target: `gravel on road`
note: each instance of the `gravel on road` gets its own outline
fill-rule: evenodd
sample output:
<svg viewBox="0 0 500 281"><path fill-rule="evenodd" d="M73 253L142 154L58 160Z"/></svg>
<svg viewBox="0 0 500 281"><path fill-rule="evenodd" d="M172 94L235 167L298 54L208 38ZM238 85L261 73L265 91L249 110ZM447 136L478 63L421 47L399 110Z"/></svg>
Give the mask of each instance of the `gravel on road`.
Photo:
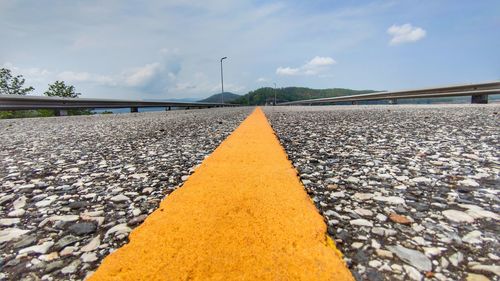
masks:
<svg viewBox="0 0 500 281"><path fill-rule="evenodd" d="M182 184L194 170L240 123L252 111L249 107L216 109L127 114L5 120L0 122L0 279L15 280L81 280L94 271L104 257L127 242L128 233L142 222L158 205L162 199Z"/></svg>
<svg viewBox="0 0 500 281"><path fill-rule="evenodd" d="M308 192L328 224L329 233L345 255L345 259L357 280L499 280L500 270L499 262L500 250L499 204L500 172L499 150L500 130L500 105L431 105L266 107L265 112Z"/></svg>

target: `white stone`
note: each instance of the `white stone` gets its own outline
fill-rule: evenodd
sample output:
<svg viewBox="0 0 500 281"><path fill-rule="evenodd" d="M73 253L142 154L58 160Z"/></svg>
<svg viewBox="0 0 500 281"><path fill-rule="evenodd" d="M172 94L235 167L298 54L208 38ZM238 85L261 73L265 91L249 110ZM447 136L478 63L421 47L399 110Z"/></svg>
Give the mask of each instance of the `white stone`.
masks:
<svg viewBox="0 0 500 281"><path fill-rule="evenodd" d="M405 176L397 176L396 179L397 180L401 182L404 182L409 180L409 177Z"/></svg>
<svg viewBox="0 0 500 281"><path fill-rule="evenodd" d="M411 266L407 265L403 265L403 266L405 270L408 275L408 276L411 280L420 281L421 281L423 276L420 273L417 269Z"/></svg>
<svg viewBox="0 0 500 281"><path fill-rule="evenodd" d="M28 253L26 254L34 253L45 254L54 243L55 242L49 241L48 241L38 245L36 245L21 249L19 252L19 254Z"/></svg>
<svg viewBox="0 0 500 281"><path fill-rule="evenodd" d="M115 196L114 196L110 198L111 201L116 202L123 202L131 200L126 196L122 194L120 194Z"/></svg>
<svg viewBox="0 0 500 281"><path fill-rule="evenodd" d="M430 257L440 255L442 251L446 250L446 248L430 247L423 247L424 253L428 256Z"/></svg>
<svg viewBox="0 0 500 281"><path fill-rule="evenodd" d="M82 213L82 216L86 215L85 216L95 217L100 216L104 213L101 209L100 211L96 211L86 212Z"/></svg>
<svg viewBox="0 0 500 281"><path fill-rule="evenodd" d="M324 212L324 215L329 216L336 216L337 214L335 211L331 210L326 210L328 211Z"/></svg>
<svg viewBox="0 0 500 281"><path fill-rule="evenodd" d="M482 235L481 231L477 230L475 230L466 234L462 239L463 242L471 244L478 244L482 243L481 236Z"/></svg>
<svg viewBox="0 0 500 281"><path fill-rule="evenodd" d="M130 175L130 177L136 179L140 179L147 178L148 176L148 174L146 173L142 173L138 174L134 174Z"/></svg>
<svg viewBox="0 0 500 281"><path fill-rule="evenodd" d="M86 263L96 261L98 259L95 253L91 252L89 253L83 253L81 257L81 260L84 262L88 262Z"/></svg>
<svg viewBox="0 0 500 281"><path fill-rule="evenodd" d="M43 220L39 225L39 227L43 227L46 223L55 221L59 221L68 222L76 221L81 217L77 215L64 215L60 216L56 215L57 216L52 216Z"/></svg>
<svg viewBox="0 0 500 281"><path fill-rule="evenodd" d="M441 257L440 261L441 267L445 269L449 266L449 262L445 257Z"/></svg>
<svg viewBox="0 0 500 281"><path fill-rule="evenodd" d="M0 243L2 243L10 241L16 239L25 234L29 232L30 232L30 230L26 230L15 228L5 228L7 229L0 230Z"/></svg>
<svg viewBox="0 0 500 281"><path fill-rule="evenodd" d="M416 242L419 245L427 245L428 243L423 237L417 236L415 237L413 237L412 240Z"/></svg>
<svg viewBox="0 0 500 281"><path fill-rule="evenodd" d="M449 260L452 265L456 267L462 262L464 257L462 253L461 252L457 252L453 254L449 257Z"/></svg>
<svg viewBox="0 0 500 281"><path fill-rule="evenodd" d="M385 202L391 204L405 204L405 199L401 198L402 197L392 196L387 197L383 196L376 196L372 199L379 201Z"/></svg>
<svg viewBox="0 0 500 281"><path fill-rule="evenodd" d="M469 215L466 213L461 211L450 209L442 212L443 215L448 219L454 222L463 222L470 223L474 222L474 218Z"/></svg>
<svg viewBox="0 0 500 281"><path fill-rule="evenodd" d="M354 212L361 216L373 216L373 212L367 209L359 208L357 209L355 209Z"/></svg>
<svg viewBox="0 0 500 281"><path fill-rule="evenodd" d="M491 259L496 261L500 259L500 257L499 257L496 255L492 253L488 253L488 257Z"/></svg>
<svg viewBox="0 0 500 281"><path fill-rule="evenodd" d="M302 183L303 185L307 185L312 183L312 181L306 179L302 179Z"/></svg>
<svg viewBox="0 0 500 281"><path fill-rule="evenodd" d="M374 197L374 195L369 193L355 193L354 196L354 198L362 201L367 200L368 200Z"/></svg>
<svg viewBox="0 0 500 281"><path fill-rule="evenodd" d="M498 276L500 276L500 266L498 265L487 265L478 264L468 267L471 269L475 271L484 271L492 273Z"/></svg>
<svg viewBox="0 0 500 281"><path fill-rule="evenodd" d="M59 252L60 256L65 256L73 254L78 248L74 246L68 246L66 247Z"/></svg>
<svg viewBox="0 0 500 281"><path fill-rule="evenodd" d="M353 184L359 183L360 180L358 178L354 177L350 176L352 177L347 178L346 181L350 183L355 183Z"/></svg>
<svg viewBox="0 0 500 281"><path fill-rule="evenodd" d="M425 227L422 226L416 223L414 223L412 224L412 228L415 232L419 233L424 230L425 230Z"/></svg>
<svg viewBox="0 0 500 281"><path fill-rule="evenodd" d="M424 177L417 177L410 180L415 183L419 183L428 184L432 182L432 180L428 178Z"/></svg>
<svg viewBox="0 0 500 281"><path fill-rule="evenodd" d="M16 209L8 213L8 216L11 217L20 217L24 215L26 211L23 209Z"/></svg>
<svg viewBox="0 0 500 281"><path fill-rule="evenodd" d="M484 218L491 218L496 220L500 220L500 216L490 211L485 210L481 207L476 205L464 204L459 204L460 207L465 208L467 209L466 213L471 216L475 219Z"/></svg>
<svg viewBox="0 0 500 281"><path fill-rule="evenodd" d="M382 258L388 259L392 259L393 257L393 253L389 251L381 249L376 249L376 251L375 251L377 255L378 256Z"/></svg>
<svg viewBox="0 0 500 281"><path fill-rule="evenodd" d="M392 252L405 262L415 267L420 270L425 271L432 271L432 264L429 258L420 252L415 250L409 249L399 245L394 246L386 246L387 249Z"/></svg>
<svg viewBox="0 0 500 281"><path fill-rule="evenodd" d="M40 201L36 203L35 202L35 206L40 208L49 206L50 205L59 197L56 195L54 195L52 196L47 197Z"/></svg>
<svg viewBox="0 0 500 281"><path fill-rule="evenodd" d="M386 229L382 227L373 227L372 229L372 233L373 233L380 236L384 236L385 234Z"/></svg>
<svg viewBox="0 0 500 281"><path fill-rule="evenodd" d="M5 202L7 202L15 197L15 195L13 194L10 194L0 197L0 205L4 203Z"/></svg>
<svg viewBox="0 0 500 281"><path fill-rule="evenodd" d="M27 200L26 196L22 196L20 197L13 202L13 208L15 209L19 209L24 208L24 207L26 204L26 198Z"/></svg>
<svg viewBox="0 0 500 281"><path fill-rule="evenodd" d="M0 225L3 226L10 226L21 223L19 218L3 218L5 219L0 219Z"/></svg>
<svg viewBox="0 0 500 281"><path fill-rule="evenodd" d="M406 190L407 188L407 186L403 184L395 186L394 185L394 189L402 190Z"/></svg>
<svg viewBox="0 0 500 281"><path fill-rule="evenodd" d="M69 265L61 269L61 273L64 274L72 274L72 273L76 272L78 265L79 267L80 262L77 260L75 261L74 261Z"/></svg>
<svg viewBox="0 0 500 281"><path fill-rule="evenodd" d="M362 226L373 227L373 223L365 219L354 219L356 220L351 220L350 223L352 225Z"/></svg>
<svg viewBox="0 0 500 281"><path fill-rule="evenodd" d="M116 225L108 230L105 235L105 237L107 237L111 234L119 235L120 234L128 234L131 230L132 229L128 227L126 223L122 224L120 224Z"/></svg>
<svg viewBox="0 0 500 281"><path fill-rule="evenodd" d="M480 160L480 157L474 154L467 154L466 153L462 154L463 157L473 160Z"/></svg>
<svg viewBox="0 0 500 281"><path fill-rule="evenodd" d="M392 175L385 173L381 173L383 174L378 174L377 176L382 179L392 179L393 177Z"/></svg>
<svg viewBox="0 0 500 281"><path fill-rule="evenodd" d="M80 250L83 252L89 252L94 250L98 248L100 244L100 236L97 236L91 240L87 245L83 246Z"/></svg>
<svg viewBox="0 0 500 281"><path fill-rule="evenodd" d="M376 215L376 219L380 221L381 222L385 222L387 220L387 216L384 215L379 213L379 214Z"/></svg>
<svg viewBox="0 0 500 281"><path fill-rule="evenodd" d="M480 186L475 180L469 179L464 179L466 180L462 180L457 183L462 186L478 187Z"/></svg>
<svg viewBox="0 0 500 281"><path fill-rule="evenodd" d="M392 264L391 267L391 269L395 272L399 273L402 272L403 269L401 265L397 264Z"/></svg>
<svg viewBox="0 0 500 281"><path fill-rule="evenodd" d="M383 264L380 261L376 260L372 260L367 264L371 267L377 268L381 266Z"/></svg>
<svg viewBox="0 0 500 281"><path fill-rule="evenodd" d="M37 258L40 260L48 262L58 258L59 256L59 254L57 252L53 252L48 254L42 255L41 255Z"/></svg>
<svg viewBox="0 0 500 281"><path fill-rule="evenodd" d="M483 275L479 274L468 273L466 281L490 281L490 279Z"/></svg>
<svg viewBox="0 0 500 281"><path fill-rule="evenodd" d="M355 249L357 249L361 248L364 244L360 242L355 242L351 244L351 247Z"/></svg>
<svg viewBox="0 0 500 281"><path fill-rule="evenodd" d="M153 192L153 188L145 188L141 191L144 193L149 194Z"/></svg>
<svg viewBox="0 0 500 281"><path fill-rule="evenodd" d="M133 215L136 216L137 216L141 214L141 210L138 208L134 208L132 212Z"/></svg>
<svg viewBox="0 0 500 281"><path fill-rule="evenodd" d="M332 192L330 195L330 197L335 198L340 198L345 197L345 193L342 191L338 192Z"/></svg>
<svg viewBox="0 0 500 281"><path fill-rule="evenodd" d="M21 186L15 188L19 189L32 189L36 186L33 184L28 184L24 185Z"/></svg>

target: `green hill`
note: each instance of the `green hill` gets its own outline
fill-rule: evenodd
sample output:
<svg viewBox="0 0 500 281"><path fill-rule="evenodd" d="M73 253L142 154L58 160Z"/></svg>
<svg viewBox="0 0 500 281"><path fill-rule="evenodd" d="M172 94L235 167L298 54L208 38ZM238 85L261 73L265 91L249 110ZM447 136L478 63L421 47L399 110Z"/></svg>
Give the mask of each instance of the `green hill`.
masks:
<svg viewBox="0 0 500 281"><path fill-rule="evenodd" d="M242 96L229 92L224 92L224 97L223 95L224 101L225 103L232 102L237 99L241 97ZM219 93L220 94L215 94L209 97L199 101L200 102L210 102L214 103L221 102L221 94Z"/></svg>
<svg viewBox="0 0 500 281"><path fill-rule="evenodd" d="M290 87L274 89L275 88L266 87L252 91L245 95L231 101L231 103L246 105L261 105L273 103L275 92L277 103L300 100L342 96L349 95L370 93L376 91L370 90L355 90L339 88L327 89L314 89L302 87Z"/></svg>

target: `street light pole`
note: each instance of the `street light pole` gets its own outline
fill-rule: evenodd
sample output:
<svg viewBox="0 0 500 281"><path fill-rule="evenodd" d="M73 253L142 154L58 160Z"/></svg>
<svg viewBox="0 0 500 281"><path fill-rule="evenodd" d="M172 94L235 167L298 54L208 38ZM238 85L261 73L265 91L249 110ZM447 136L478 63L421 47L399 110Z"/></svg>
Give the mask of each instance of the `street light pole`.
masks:
<svg viewBox="0 0 500 281"><path fill-rule="evenodd" d="M276 90L276 83L274 83L274 106L276 106L276 93L277 95Z"/></svg>
<svg viewBox="0 0 500 281"><path fill-rule="evenodd" d="M223 96L224 92L223 77L223 65L222 63L224 59L227 59L227 57L223 57L220 59L221 73L221 84L222 88L221 97L221 104L225 103L224 102Z"/></svg>

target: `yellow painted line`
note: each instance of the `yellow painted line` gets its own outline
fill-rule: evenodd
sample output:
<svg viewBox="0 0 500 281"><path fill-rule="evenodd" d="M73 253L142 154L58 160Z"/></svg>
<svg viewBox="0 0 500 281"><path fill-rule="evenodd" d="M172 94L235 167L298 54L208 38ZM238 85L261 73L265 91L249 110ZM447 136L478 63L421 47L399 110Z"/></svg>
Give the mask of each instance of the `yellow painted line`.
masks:
<svg viewBox="0 0 500 281"><path fill-rule="evenodd" d="M354 280L331 239L326 234L326 225L307 195L285 153L262 111L258 108L208 157L182 187L171 194L160 205L143 223L130 234L130 242L105 258L90 280L311 280Z"/></svg>

